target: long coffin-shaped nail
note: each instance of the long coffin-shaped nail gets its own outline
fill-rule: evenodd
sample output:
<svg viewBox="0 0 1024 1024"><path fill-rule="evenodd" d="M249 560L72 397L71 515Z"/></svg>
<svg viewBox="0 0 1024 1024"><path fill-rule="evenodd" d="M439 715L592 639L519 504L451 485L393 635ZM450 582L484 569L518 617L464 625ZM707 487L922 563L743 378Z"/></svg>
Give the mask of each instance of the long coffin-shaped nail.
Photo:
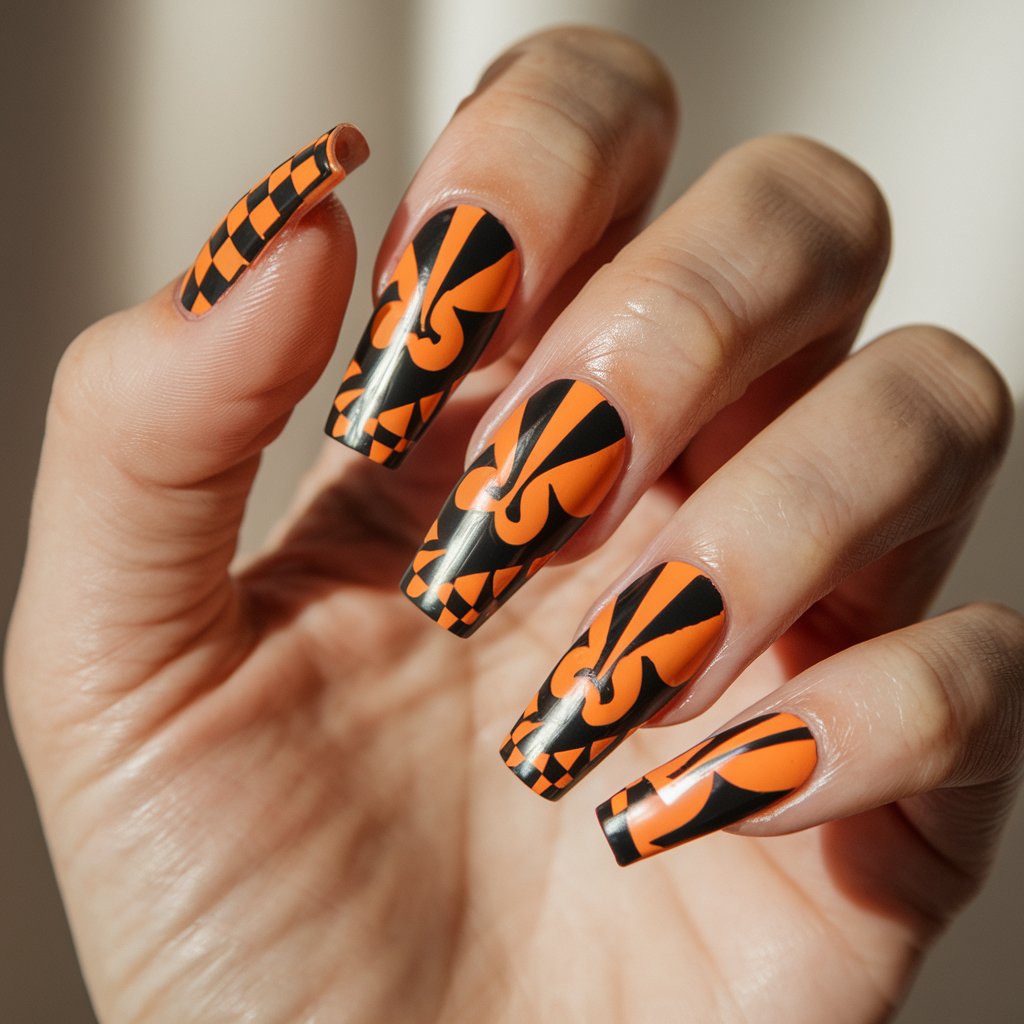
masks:
<svg viewBox="0 0 1024 1024"><path fill-rule="evenodd" d="M402 589L414 603L446 629L460 636L468 636L555 553L594 511L613 486L625 459L624 424L613 407L595 388L578 380L564 379L547 384L517 408L499 428L488 446L465 472L446 501L402 581Z"/></svg>
<svg viewBox="0 0 1024 1024"><path fill-rule="evenodd" d="M342 381L325 428L328 435L384 466L396 467L482 353L502 317L520 276L520 258L509 233L495 217L477 206L460 205L437 214L424 225L402 255L392 277L384 289Z"/></svg>
<svg viewBox="0 0 1024 1024"><path fill-rule="evenodd" d="M698 569L681 561L660 564L632 582L610 602L563 656L504 741L500 753L511 771L541 796L555 800L674 697L693 676L717 642L724 623L723 599L709 578Z"/></svg>
<svg viewBox="0 0 1024 1024"><path fill-rule="evenodd" d="M306 212L322 199L349 173L365 161L369 153L365 138L352 124L341 124L322 135L279 166L238 200L202 248L182 282L178 297L185 310L198 316L210 310L263 251L285 224Z"/></svg>
<svg viewBox="0 0 1024 1024"><path fill-rule="evenodd" d="M773 713L744 722L711 738L647 774L598 807L597 815L618 863L624 866L735 823L788 797L809 779L817 763L817 748L812 733L801 719L789 713Z"/></svg>

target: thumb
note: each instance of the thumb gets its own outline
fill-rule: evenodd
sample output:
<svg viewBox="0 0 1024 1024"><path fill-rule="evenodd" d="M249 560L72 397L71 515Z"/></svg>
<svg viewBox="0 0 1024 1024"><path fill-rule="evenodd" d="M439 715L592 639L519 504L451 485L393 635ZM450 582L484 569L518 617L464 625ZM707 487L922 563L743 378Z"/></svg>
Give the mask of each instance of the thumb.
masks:
<svg viewBox="0 0 1024 1024"><path fill-rule="evenodd" d="M31 521L28 556L11 635L24 651L42 638L55 639L60 673L103 666L102 676L124 689L211 632L237 648L239 609L228 572L245 503L262 448L281 431L297 400L313 385L331 354L350 292L355 260L354 238L343 208L326 194L367 155L366 143L354 127L342 124L284 163L237 202L181 280L140 305L99 322L75 339L62 360L53 388Z"/></svg>

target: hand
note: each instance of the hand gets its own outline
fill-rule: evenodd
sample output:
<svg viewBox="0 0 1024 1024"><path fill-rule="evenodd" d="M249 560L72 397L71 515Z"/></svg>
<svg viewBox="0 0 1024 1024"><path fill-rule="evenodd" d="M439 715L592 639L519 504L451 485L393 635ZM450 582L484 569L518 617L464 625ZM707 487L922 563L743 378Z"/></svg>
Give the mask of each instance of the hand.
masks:
<svg viewBox="0 0 1024 1024"><path fill-rule="evenodd" d="M404 199L378 257L378 307L331 413L329 432L379 462L409 461L395 474L329 444L262 556L232 572L237 531L260 454L328 362L349 295L355 250L343 208L320 194L363 157L357 132L341 130L287 170L295 201L243 204L181 283L88 329L69 349L54 385L26 567L8 645L9 696L90 989L102 1019L113 1021L667 1020L875 1021L897 1004L927 943L981 882L1020 770L1024 626L1016 612L979 604L919 622L965 534L1007 440L1010 403L997 373L973 347L936 327L905 327L847 355L887 261L889 220L876 186L846 159L805 139L761 138L727 154L653 224L640 230L672 144L674 104L664 71L637 45L604 33L563 29L524 42L495 64L440 138ZM645 772L602 812L615 855L639 865L620 871L593 820L592 807ZM425 540L423 535L461 470L468 440L468 469ZM446 400L486 344L488 365ZM736 730L678 761L680 752L728 725ZM500 766L497 753L538 794L566 798L549 807ZM647 861L652 854L724 824L721 832ZM656 715L679 727L629 732Z"/></svg>

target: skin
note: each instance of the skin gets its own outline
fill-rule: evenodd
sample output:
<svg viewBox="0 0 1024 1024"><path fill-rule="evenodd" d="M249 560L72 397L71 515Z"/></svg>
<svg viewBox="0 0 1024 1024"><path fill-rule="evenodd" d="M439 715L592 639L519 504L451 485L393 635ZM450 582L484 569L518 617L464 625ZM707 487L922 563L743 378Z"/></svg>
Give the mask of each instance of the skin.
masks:
<svg viewBox="0 0 1024 1024"><path fill-rule="evenodd" d="M342 208L330 199L289 229L207 317L192 321L175 306L175 286L90 328L70 346L54 384L26 567L7 650L10 702L91 993L103 1021L514 1021L518 1020L879 1021L899 1004L926 945L981 884L1020 772L1024 625L1015 611L979 604L916 625L964 536L1008 439L1009 401L997 373L970 345L935 327L906 328L844 357L885 266L889 224L876 188L847 160L804 140L761 140L730 155L609 268L597 270L637 229L667 155L674 106L662 69L634 43L601 33L568 29L529 41L495 65L446 131L403 201L378 257L383 279L418 222L459 193L483 198L515 233L525 260L524 280L485 371L470 379L401 471L391 474L331 445L317 463L261 555L232 567L239 519L262 450L330 358L351 282L355 246ZM469 642L451 638L404 600L395 583L462 466L512 405L548 379L571 372L601 385L628 421L632 460L616 491L569 548ZM718 653L661 729L643 730L557 806L536 799L507 774L495 753L510 724L582 623L639 568L669 555L706 565L726 597L730 625ZM802 715L819 741L819 768L806 789L775 812L624 871L616 867L592 818L595 803L729 721L778 707ZM502 180L485 126L502 120L527 136L538 166ZM636 288L655 253L671 256L672 287ZM575 75L597 82L586 108L573 99ZM623 318L615 287L648 303ZM764 223L754 213L766 193L782 197ZM774 255L728 277L760 245ZM698 382L668 379L684 355ZM688 348L667 348L683 317ZM787 578L771 600L762 581Z"/></svg>

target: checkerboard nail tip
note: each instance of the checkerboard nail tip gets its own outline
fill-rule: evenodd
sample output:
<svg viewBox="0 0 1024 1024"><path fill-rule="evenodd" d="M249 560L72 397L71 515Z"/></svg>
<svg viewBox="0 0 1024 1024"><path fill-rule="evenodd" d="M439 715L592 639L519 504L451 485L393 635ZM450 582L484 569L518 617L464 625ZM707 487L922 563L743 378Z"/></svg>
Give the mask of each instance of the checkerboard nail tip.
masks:
<svg viewBox="0 0 1024 1024"><path fill-rule="evenodd" d="M557 799L688 686L715 647L723 629L725 613L721 595L710 579L697 567L684 562L664 562L643 573L610 600L564 654L521 715L501 746L501 756L512 772L533 791L548 799Z"/></svg>
<svg viewBox="0 0 1024 1024"><path fill-rule="evenodd" d="M624 464L626 444L623 422L609 401L594 387L580 380L564 379L547 383L511 413L478 458L465 471L428 532L402 583L406 596L441 627L460 636L468 636L543 567L598 507L615 483Z"/></svg>
<svg viewBox="0 0 1024 1024"><path fill-rule="evenodd" d="M192 316L202 316L221 300L249 266L264 252L275 235L288 223L309 210L327 195L344 177L367 159L369 148L361 132L354 125L343 123L326 132L277 167L237 201L209 238L184 276L177 295L181 307Z"/></svg>

